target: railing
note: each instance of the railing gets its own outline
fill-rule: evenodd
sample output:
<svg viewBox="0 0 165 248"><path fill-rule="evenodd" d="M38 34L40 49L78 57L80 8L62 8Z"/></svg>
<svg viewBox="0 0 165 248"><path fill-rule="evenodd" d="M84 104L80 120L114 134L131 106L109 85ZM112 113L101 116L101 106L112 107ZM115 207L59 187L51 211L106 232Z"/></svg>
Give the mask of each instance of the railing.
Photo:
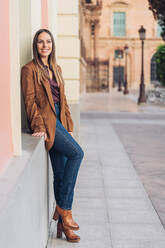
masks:
<svg viewBox="0 0 165 248"><path fill-rule="evenodd" d="M87 86L86 88L87 92L101 91L108 92L109 90L109 61L101 61L97 60L93 61L88 60L87 63Z"/></svg>

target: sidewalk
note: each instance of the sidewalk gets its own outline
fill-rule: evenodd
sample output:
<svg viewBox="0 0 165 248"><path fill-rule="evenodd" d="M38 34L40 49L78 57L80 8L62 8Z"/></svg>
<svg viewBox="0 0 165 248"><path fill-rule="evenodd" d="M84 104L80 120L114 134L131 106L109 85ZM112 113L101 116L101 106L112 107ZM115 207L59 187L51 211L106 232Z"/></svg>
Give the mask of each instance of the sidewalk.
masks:
<svg viewBox="0 0 165 248"><path fill-rule="evenodd" d="M75 219L80 225L80 229L79 233L81 237L80 243L74 244L66 242L65 238L61 240L56 239L56 223L52 220L48 248L58 247L59 248L63 247L102 248L165 248L165 231L155 210L129 157L114 128L113 123L127 120L127 114L122 103L123 96L116 101L114 94L111 99L103 97L101 102L101 94L99 103L94 94L92 100L89 95L83 97L82 106L82 110L86 108L85 112L81 116L81 144L85 152L85 156L80 170L75 193L75 197L73 209L73 214ZM134 105L134 103L129 100L127 104L127 112L135 114L135 112L141 116L139 108ZM87 97L96 104L93 108L94 115L91 112L91 108L87 109L86 101ZM121 108L117 105L107 106L107 101L111 102L120 101ZM104 113L96 112L105 106ZM165 119L159 120L161 125L165 125ZM110 107L113 113L107 113Z"/></svg>
<svg viewBox="0 0 165 248"><path fill-rule="evenodd" d="M137 104L138 100L139 92L138 90L129 90L129 94L128 95L124 95L122 91L118 92L117 88L111 89L111 92L107 93L85 93L81 94L80 101L81 102L80 109L81 112L104 112L117 113L121 112L126 113L124 112L135 113L144 113L165 114L165 106L158 105L152 104L147 103L139 105Z"/></svg>

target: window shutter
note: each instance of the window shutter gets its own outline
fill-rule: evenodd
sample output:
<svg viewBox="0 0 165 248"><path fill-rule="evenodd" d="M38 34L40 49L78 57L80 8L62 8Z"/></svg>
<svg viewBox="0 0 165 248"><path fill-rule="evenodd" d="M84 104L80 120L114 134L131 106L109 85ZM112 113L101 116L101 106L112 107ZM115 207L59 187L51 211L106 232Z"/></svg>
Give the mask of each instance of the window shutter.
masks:
<svg viewBox="0 0 165 248"><path fill-rule="evenodd" d="M113 32L114 36L118 36L120 37L125 36L125 12L114 12L114 17L113 15L114 20L113 23L114 27L113 28Z"/></svg>
<svg viewBox="0 0 165 248"><path fill-rule="evenodd" d="M159 23L157 23L157 36L160 37L161 35L162 29Z"/></svg>

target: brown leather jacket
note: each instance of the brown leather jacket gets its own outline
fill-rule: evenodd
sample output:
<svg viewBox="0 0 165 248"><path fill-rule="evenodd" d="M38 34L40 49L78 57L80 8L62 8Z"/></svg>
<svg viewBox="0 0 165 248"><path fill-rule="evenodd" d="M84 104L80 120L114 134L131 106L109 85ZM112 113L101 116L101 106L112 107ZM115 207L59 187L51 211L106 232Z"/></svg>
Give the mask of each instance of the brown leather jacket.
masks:
<svg viewBox="0 0 165 248"><path fill-rule="evenodd" d="M54 142L56 125L56 114L52 95L50 85L48 80L41 81L41 83L38 82L37 69L34 61L32 60L27 64L22 67L21 74L21 84L22 92L24 99L28 120L30 124L32 132L47 132L47 139L45 142L46 149L49 151L52 146ZM54 72L59 85L60 91L60 110L61 108L60 116L61 122L63 126L68 130L66 131L73 132L73 122L70 113L65 94L64 93L64 86L61 69L59 65L56 65Z"/></svg>

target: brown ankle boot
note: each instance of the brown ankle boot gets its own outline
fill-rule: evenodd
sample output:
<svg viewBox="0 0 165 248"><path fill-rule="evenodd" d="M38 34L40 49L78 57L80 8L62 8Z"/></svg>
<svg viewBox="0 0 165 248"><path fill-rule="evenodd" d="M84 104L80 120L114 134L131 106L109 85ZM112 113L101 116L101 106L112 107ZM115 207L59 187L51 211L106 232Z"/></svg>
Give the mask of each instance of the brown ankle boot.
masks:
<svg viewBox="0 0 165 248"><path fill-rule="evenodd" d="M56 204L56 209L55 213L57 212L59 216L60 215L61 216L64 228L68 228L74 230L78 230L79 228L78 224L73 220L72 215L72 211L70 210L65 210L61 208L57 205ZM56 218L57 214L55 214L55 218Z"/></svg>
<svg viewBox="0 0 165 248"><path fill-rule="evenodd" d="M53 217L53 218L56 222L59 218L59 214L57 210L57 209L56 207Z"/></svg>
<svg viewBox="0 0 165 248"><path fill-rule="evenodd" d="M57 225L57 238L62 238L62 232L65 234L67 241L72 242L79 242L80 240L80 236L76 235L73 231L73 230L65 228L63 225L63 224L58 222Z"/></svg>

